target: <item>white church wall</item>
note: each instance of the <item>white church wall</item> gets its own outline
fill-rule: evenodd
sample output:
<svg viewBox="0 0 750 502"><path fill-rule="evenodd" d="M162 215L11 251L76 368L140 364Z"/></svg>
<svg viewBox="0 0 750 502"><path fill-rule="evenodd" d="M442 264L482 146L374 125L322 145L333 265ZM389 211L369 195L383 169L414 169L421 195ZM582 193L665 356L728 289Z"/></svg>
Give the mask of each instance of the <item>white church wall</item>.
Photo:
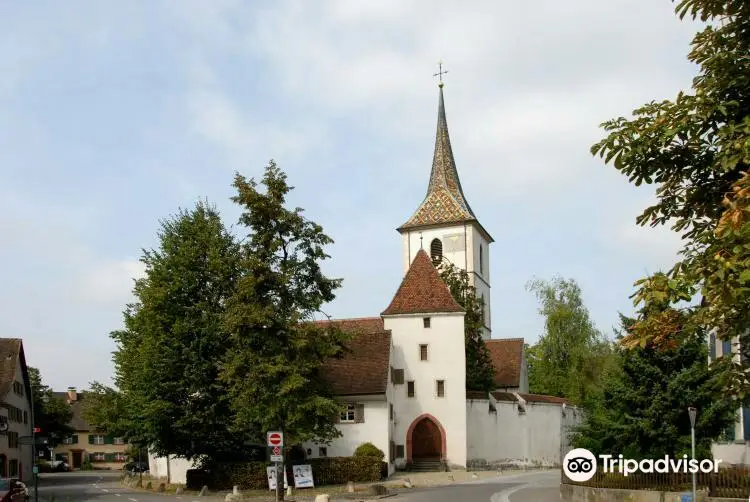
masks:
<svg viewBox="0 0 750 502"><path fill-rule="evenodd" d="M468 235L468 248L470 251L467 270L469 271L473 286L476 288L477 295L484 299L485 307L484 308L486 333L489 337L491 330L491 306L489 247L489 243L475 225L470 225ZM480 254L481 256L481 266L480 263Z"/></svg>
<svg viewBox="0 0 750 502"><path fill-rule="evenodd" d="M468 400L466 404L468 437L468 466L475 469L485 468L490 469L528 466L551 467L560 466L562 458L569 448L567 436L572 427L580 422L581 413L570 408L566 408L564 417L561 405L542 403L526 403L526 413L519 413L516 403L493 401L496 411L490 412L490 400Z"/></svg>
<svg viewBox="0 0 750 502"><path fill-rule="evenodd" d="M463 313L395 316L384 316L385 329L391 330L394 346L392 358L393 368L404 369L404 385L395 385L393 400L396 417L393 440L396 444L404 447L404 453L408 457L408 429L417 418L427 414L435 418L445 431L446 462L459 467L466 465L465 358ZM437 380L444 381L444 397L437 397ZM414 382L415 395L411 399L407 394L409 380ZM420 355L421 344L427 345L427 361L422 361ZM424 317L430 317L430 328L424 328ZM404 465L406 457L397 461L399 467Z"/></svg>
<svg viewBox="0 0 750 502"><path fill-rule="evenodd" d="M370 442L386 454L386 461L388 461L389 445L389 410L388 403L383 396L361 398L353 397L345 399L349 403L364 404L364 421L360 423L346 423L336 424L336 428L342 433L341 437L334 439L329 445L312 442L307 442L302 445L308 452L308 458L335 457L343 457L352 456L357 447L366 442Z"/></svg>

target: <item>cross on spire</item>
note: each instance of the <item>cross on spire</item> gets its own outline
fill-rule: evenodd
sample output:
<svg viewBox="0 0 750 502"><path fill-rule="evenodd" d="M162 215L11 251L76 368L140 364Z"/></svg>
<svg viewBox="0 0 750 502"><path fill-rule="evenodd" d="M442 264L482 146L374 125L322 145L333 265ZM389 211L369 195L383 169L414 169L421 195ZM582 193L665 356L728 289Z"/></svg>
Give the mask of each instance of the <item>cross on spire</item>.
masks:
<svg viewBox="0 0 750 502"><path fill-rule="evenodd" d="M433 75L434 76L438 76L439 78L439 87L443 88L443 84L442 75L448 73L448 71L443 71L442 68L442 64L443 64L442 60L438 62L439 68L439 72Z"/></svg>

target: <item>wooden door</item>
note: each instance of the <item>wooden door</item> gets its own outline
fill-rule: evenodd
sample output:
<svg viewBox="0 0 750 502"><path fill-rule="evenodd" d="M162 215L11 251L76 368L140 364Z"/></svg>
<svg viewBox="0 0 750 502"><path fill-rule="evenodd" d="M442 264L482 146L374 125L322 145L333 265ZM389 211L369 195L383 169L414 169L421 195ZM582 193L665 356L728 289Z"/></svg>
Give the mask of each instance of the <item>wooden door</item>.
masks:
<svg viewBox="0 0 750 502"><path fill-rule="evenodd" d="M425 418L418 423L415 427L412 434L412 458L433 458L440 459L442 448L440 432L436 424L429 419Z"/></svg>

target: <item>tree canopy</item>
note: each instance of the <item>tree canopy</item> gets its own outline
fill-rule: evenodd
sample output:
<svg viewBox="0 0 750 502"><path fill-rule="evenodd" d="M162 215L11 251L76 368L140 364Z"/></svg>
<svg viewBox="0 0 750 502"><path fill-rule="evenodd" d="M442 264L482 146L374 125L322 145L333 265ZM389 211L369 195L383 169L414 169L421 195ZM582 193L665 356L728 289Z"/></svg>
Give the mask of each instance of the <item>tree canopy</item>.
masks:
<svg viewBox="0 0 750 502"><path fill-rule="evenodd" d="M655 184L657 200L636 219L638 225L668 225L681 235L683 243L679 258L669 271L641 279L633 296L635 304L643 307L622 343L628 347L645 347L649 344L670 350L680 343L688 343L697 332L715 332L720 339L739 340L745 357L733 367L733 378L727 381L728 395L743 399L750 387L746 362L750 349L748 327L750 323L750 134L750 3L745 0L681 0L675 9L681 18L688 16L705 22L707 26L694 37L688 59L699 67L689 92L679 92L674 100L653 101L634 110L630 119L621 116L602 125L609 135L592 147L592 154L601 156L636 185Z"/></svg>
<svg viewBox="0 0 750 502"><path fill-rule="evenodd" d="M225 228L216 209L200 201L192 210L183 210L161 223L158 249L144 251L141 261L145 264L145 276L135 282L134 293L137 300L125 310L125 329L111 333L118 346L114 356L117 386L122 392L122 403L110 389L94 386L97 398L125 408L127 423L111 420L99 412L100 419L111 427L126 427L130 441L148 445L158 455L171 454L192 458L205 455L214 458L234 455L250 436L229 430L233 417L228 398L227 384L219 379L220 363L226 351L229 336L224 326L224 306L233 292L238 275L237 261L238 247L234 239Z"/></svg>
<svg viewBox="0 0 750 502"><path fill-rule="evenodd" d="M573 404L582 405L599 396L602 389L602 376L612 361L612 352L611 343L596 329L583 302L581 289L573 279L568 280L557 277L550 281L534 280L527 283L527 289L535 293L540 303L539 313L545 318L544 331L537 343L527 349L527 354L529 369L529 387L531 392L568 398Z"/></svg>
<svg viewBox="0 0 750 502"><path fill-rule="evenodd" d="M239 220L243 243L239 252L239 275L236 288L227 301L223 327L229 336L221 374L233 411L235 429L245 431L282 430L289 445L310 439L325 441L340 435L332 420L341 410L341 405L335 401L320 371L325 359L342 356L347 336L335 328L312 322L324 304L334 300L334 291L340 287L341 280L326 277L320 266L328 257L324 248L333 242L318 224L305 218L301 208L286 208L286 197L293 188L287 184L287 176L271 160L260 183L265 190L260 191L258 182L236 174L234 184L238 194L233 199L243 210Z"/></svg>
<svg viewBox="0 0 750 502"><path fill-rule="evenodd" d="M466 355L466 389L474 391L489 391L494 390L494 374L495 370L487 347L482 338L484 303L476 294L476 290L470 283L468 273L451 263L441 262L438 267L441 276L449 288L454 299L466 312L464 319Z"/></svg>
<svg viewBox="0 0 750 502"><path fill-rule="evenodd" d="M41 435L47 438L49 448L54 448L74 432L73 428L69 425L73 415L69 405L62 399L56 396L50 388L44 384L39 369L32 367L28 367L29 379L33 390L34 422L33 426L41 428Z"/></svg>
<svg viewBox="0 0 750 502"><path fill-rule="evenodd" d="M617 361L616 370L606 374L602 399L589 409L586 423L573 434L572 443L577 447L587 448L596 454L620 454L633 459L670 457L675 458L691 452L691 436L688 406L697 407L696 432L696 458L711 458L711 443L736 420L736 405L730 400L716 398L722 395L722 371L718 366L708 365L708 352L704 336L697 334L670 348L658 348L651 344L629 350L620 347L616 353ZM627 336L636 320L621 316L622 332L619 336Z"/></svg>

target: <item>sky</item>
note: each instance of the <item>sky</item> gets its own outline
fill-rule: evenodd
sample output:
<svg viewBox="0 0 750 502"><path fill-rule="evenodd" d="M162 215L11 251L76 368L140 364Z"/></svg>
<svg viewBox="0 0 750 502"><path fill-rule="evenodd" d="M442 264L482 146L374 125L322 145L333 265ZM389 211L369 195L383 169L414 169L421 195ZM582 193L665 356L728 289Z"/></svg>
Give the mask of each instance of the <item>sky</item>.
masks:
<svg viewBox="0 0 750 502"><path fill-rule="evenodd" d="M425 195L432 160L437 114L437 61L444 60L446 110L453 149L464 192L480 222L495 238L490 250L493 338L520 337L533 344L545 330L536 299L525 287L530 279L560 277L577 280L596 327L610 334L620 312L632 313L633 281L673 264L680 238L668 229L638 228L634 219L654 198L654 186L638 187L590 152L590 146L605 136L599 125L652 100L670 99L689 87L697 69L685 59L697 25L677 18L670 0L539 0L532 2L403 0L357 1L102 1L2 2L0 14L0 336L23 338L28 364L40 368L44 382L56 389L87 388L92 380L111 384L113 343L108 333L122 327L122 310L132 298L133 278L142 275L141 250L156 246L159 222L203 198L216 205L228 225L235 225L239 213L231 201L233 172L259 178L271 158L286 172L293 187L289 205L299 206L334 239L326 272L345 281L326 313L338 317L377 316L388 305L402 278L401 241L396 229L414 212Z"/></svg>

